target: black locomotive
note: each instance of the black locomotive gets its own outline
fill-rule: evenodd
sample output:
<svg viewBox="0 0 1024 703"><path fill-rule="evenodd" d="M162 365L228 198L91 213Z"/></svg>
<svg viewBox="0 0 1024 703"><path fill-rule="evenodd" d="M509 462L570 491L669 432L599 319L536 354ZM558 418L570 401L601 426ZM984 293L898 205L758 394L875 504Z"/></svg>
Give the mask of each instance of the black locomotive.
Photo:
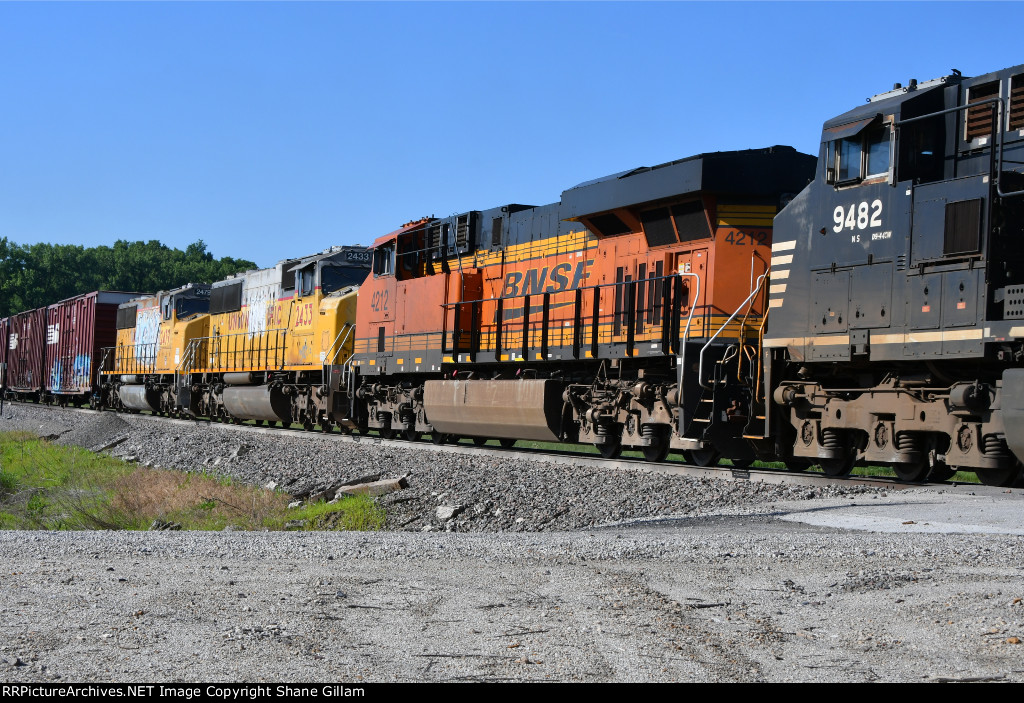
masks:
<svg viewBox="0 0 1024 703"><path fill-rule="evenodd" d="M1024 65L972 78L954 74L922 83L911 80L824 124L815 179L775 218L768 322L763 353L766 386L774 402L766 408L776 453L798 468L814 462L835 476L847 473L856 462L889 463L904 480L943 479L959 468L975 472L985 484L1008 485L1019 478L1024 444Z"/></svg>

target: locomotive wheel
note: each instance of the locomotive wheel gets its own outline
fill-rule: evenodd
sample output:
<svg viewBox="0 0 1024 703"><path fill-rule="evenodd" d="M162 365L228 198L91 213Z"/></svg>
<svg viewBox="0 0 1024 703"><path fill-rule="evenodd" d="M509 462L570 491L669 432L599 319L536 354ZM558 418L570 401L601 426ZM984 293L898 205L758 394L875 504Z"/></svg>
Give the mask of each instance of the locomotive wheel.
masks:
<svg viewBox="0 0 1024 703"><path fill-rule="evenodd" d="M811 462L807 459L795 457L785 460L785 469L791 472L798 473L807 471L811 467Z"/></svg>
<svg viewBox="0 0 1024 703"><path fill-rule="evenodd" d="M621 455L622 449L621 441L617 440L595 445L603 458L610 459L616 459Z"/></svg>
<svg viewBox="0 0 1024 703"><path fill-rule="evenodd" d="M717 466L720 456L717 450L713 449L691 450L685 453L692 463L702 467L710 467Z"/></svg>
<svg viewBox="0 0 1024 703"><path fill-rule="evenodd" d="M753 459L730 459L731 462L734 468L739 469L747 469L751 467L755 460Z"/></svg>
<svg viewBox="0 0 1024 703"><path fill-rule="evenodd" d="M974 470L979 479L984 485L998 487L1009 487L1015 484L1021 473L1021 467L1019 464L1008 468L990 469L975 468Z"/></svg>
<svg viewBox="0 0 1024 703"><path fill-rule="evenodd" d="M481 437L473 437L472 440L474 445L479 447L480 446L484 446L487 442L489 438Z"/></svg>
<svg viewBox="0 0 1024 703"><path fill-rule="evenodd" d="M505 449L510 449L515 445L517 440L508 438L504 438L498 440L501 447Z"/></svg>
<svg viewBox="0 0 1024 703"><path fill-rule="evenodd" d="M257 427L261 427L264 423L264 421L262 420L256 420L255 419L254 424Z"/></svg>
<svg viewBox="0 0 1024 703"><path fill-rule="evenodd" d="M923 481L927 478L930 468L926 460L922 460L915 462L902 462L894 464L893 468L897 476L901 481L914 483Z"/></svg>
<svg viewBox="0 0 1024 703"><path fill-rule="evenodd" d="M941 482L949 481L957 472L957 468L951 467L944 462L936 462L932 468L928 476L928 481Z"/></svg>
<svg viewBox="0 0 1024 703"><path fill-rule="evenodd" d="M819 464L825 474L830 477L840 477L849 475L853 468L855 461L855 455L851 453L846 456L830 459L822 459Z"/></svg>
<svg viewBox="0 0 1024 703"><path fill-rule="evenodd" d="M653 445L647 446L642 449L644 458L646 461L653 462L662 462L666 459L669 452L669 443L663 440L658 443Z"/></svg>
<svg viewBox="0 0 1024 703"><path fill-rule="evenodd" d="M431 442L436 445L442 445L449 441L449 436L443 433L433 432L431 434Z"/></svg>
<svg viewBox="0 0 1024 703"><path fill-rule="evenodd" d="M413 442L419 441L423 433L417 431L414 429L406 429L402 432L402 436L408 441Z"/></svg>
<svg viewBox="0 0 1024 703"><path fill-rule="evenodd" d="M388 440L394 439L397 434L396 430L392 429L390 428L382 428L378 431L381 438Z"/></svg>

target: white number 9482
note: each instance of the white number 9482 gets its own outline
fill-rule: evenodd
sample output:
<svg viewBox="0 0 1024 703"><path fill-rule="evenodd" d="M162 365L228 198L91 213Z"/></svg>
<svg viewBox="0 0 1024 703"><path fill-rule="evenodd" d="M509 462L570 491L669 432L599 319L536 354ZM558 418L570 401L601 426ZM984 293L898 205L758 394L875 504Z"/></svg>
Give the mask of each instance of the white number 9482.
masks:
<svg viewBox="0 0 1024 703"><path fill-rule="evenodd" d="M851 230L856 229L863 230L869 227L882 227L882 213L883 205L881 200L877 199L869 203L865 201L849 205L848 211L844 205L837 205L833 214L835 225L832 230L837 233L841 232L845 229Z"/></svg>

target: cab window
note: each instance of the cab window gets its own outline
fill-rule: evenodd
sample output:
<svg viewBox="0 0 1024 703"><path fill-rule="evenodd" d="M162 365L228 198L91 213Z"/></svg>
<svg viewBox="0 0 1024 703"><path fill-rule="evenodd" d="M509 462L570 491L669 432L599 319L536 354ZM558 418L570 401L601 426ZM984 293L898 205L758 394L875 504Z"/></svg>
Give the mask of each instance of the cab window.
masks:
<svg viewBox="0 0 1024 703"><path fill-rule="evenodd" d="M300 297L305 297L313 294L315 287L315 269L312 267L297 272L296 281L296 287Z"/></svg>
<svg viewBox="0 0 1024 703"><path fill-rule="evenodd" d="M324 296L347 286L362 284L366 277L366 269L347 266L324 266L321 270L320 274L321 280L321 290Z"/></svg>
<svg viewBox="0 0 1024 703"><path fill-rule="evenodd" d="M890 126L887 124L865 129L855 135L830 142L827 148L827 169L826 178L827 182L838 185L851 185L865 179L881 177L888 174L890 165Z"/></svg>
<svg viewBox="0 0 1024 703"><path fill-rule="evenodd" d="M374 249L373 270L375 276L379 276L392 275L394 268L394 262L395 246L393 243Z"/></svg>
<svg viewBox="0 0 1024 703"><path fill-rule="evenodd" d="M208 308L208 300L201 300L185 298L177 300L175 308L179 319L185 318L195 314L206 312Z"/></svg>

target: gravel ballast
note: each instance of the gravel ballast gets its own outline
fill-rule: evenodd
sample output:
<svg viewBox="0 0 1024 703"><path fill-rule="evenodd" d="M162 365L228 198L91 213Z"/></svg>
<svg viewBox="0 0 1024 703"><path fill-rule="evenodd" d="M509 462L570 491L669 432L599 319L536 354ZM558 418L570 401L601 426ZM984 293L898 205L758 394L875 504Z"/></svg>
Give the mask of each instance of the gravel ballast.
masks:
<svg viewBox="0 0 1024 703"><path fill-rule="evenodd" d="M0 428L27 430L59 442L97 450L107 448L111 454L148 466L210 472L261 487L271 483L291 495L313 496L339 483L369 476L408 477L409 488L381 497L390 530L438 530L462 532L535 531L576 529L630 520L742 512L751 507L782 500L842 497L881 493L880 489L861 486L797 486L664 475L635 470L615 470L531 460L526 453L462 454L438 451L426 444L415 445L364 438L357 443L338 436L244 428L191 421L171 421L144 415L119 415L10 404Z"/></svg>
<svg viewBox="0 0 1024 703"><path fill-rule="evenodd" d="M987 514L1020 492L980 491L969 500L937 493L910 498L863 487L807 488L568 467L515 457L484 458L364 441L357 444L308 434L274 435L220 426L7 405L0 430L22 429L159 466L207 470L262 485L273 480L292 493L304 493L362 475L409 476L410 488L385 496L390 533L289 532L1 532L0 542L0 674L6 682L373 681L1019 681L1024 679L1024 569L1019 562L1024 536L992 534L856 532L777 519L800 512L823 515L861 504L911 510L916 500L934 510L948 500L950 524L969 508Z"/></svg>

